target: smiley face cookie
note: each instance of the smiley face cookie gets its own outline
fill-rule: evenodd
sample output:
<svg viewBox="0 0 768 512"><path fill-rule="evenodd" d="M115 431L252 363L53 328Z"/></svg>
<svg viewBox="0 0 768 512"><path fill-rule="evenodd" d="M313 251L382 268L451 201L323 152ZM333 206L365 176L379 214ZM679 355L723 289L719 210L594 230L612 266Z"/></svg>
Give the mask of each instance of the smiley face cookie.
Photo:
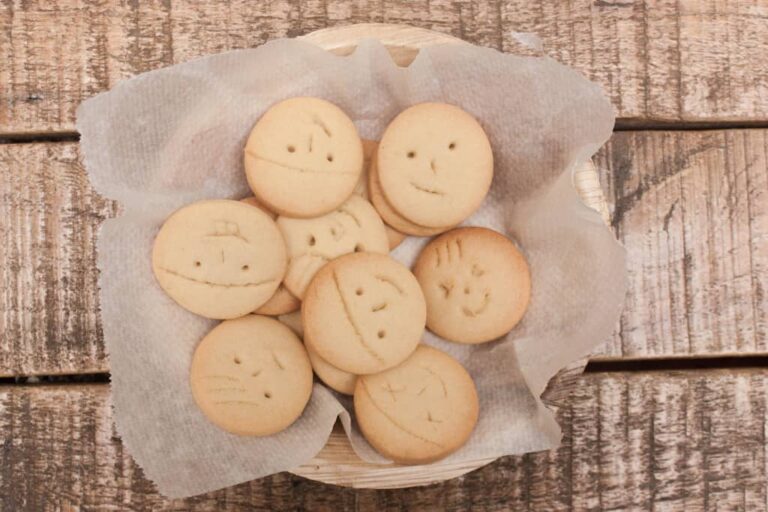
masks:
<svg viewBox="0 0 768 512"><path fill-rule="evenodd" d="M153 271L160 286L173 300L189 311L208 318L225 319L240 317L253 311L263 304L274 294L286 271L287 259L286 248L279 230L270 217L258 209L238 201L224 200L209 200L194 203L177 210L166 220L155 239L152 255Z"/></svg>
<svg viewBox="0 0 768 512"><path fill-rule="evenodd" d="M382 371L398 364L411 354L421 339L426 319L426 307L422 292L416 279L407 268L387 256L370 253L354 253L335 259L321 269L309 285L302 306L302 319L305 343L331 365L353 374L368 374Z"/></svg>
<svg viewBox="0 0 768 512"><path fill-rule="evenodd" d="M414 272L425 294L428 312L427 327L439 336L452 341L472 344L490 341L507 333L519 322L526 310L530 299L531 287L530 273L525 257L509 239L494 231L485 228L469 227L456 229L444 234L430 242L420 254L414 267Z"/></svg>
<svg viewBox="0 0 768 512"><path fill-rule="evenodd" d="M361 174L363 163L363 151L361 141L353 123L341 109L329 102L318 98L300 97L285 100L271 107L256 123L247 141L244 152L244 162L247 178L254 195L270 209L282 215L305 218L318 216L332 211L344 202L353 192Z"/></svg>
<svg viewBox="0 0 768 512"><path fill-rule="evenodd" d="M471 434L478 419L479 407L477 392L471 377L458 361L438 350L421 344L412 355L398 366L377 374L361 376L357 380L354 396L354 405L357 421L364 436L375 449L396 462L407 464L422 464L440 459L455 451L464 444Z"/></svg>
<svg viewBox="0 0 768 512"><path fill-rule="evenodd" d="M310 398L312 390L312 370L308 356L301 342L289 328L269 317L251 315L223 322L202 339L195 351L190 369L190 381L193 397L202 412L212 423L229 432L249 436L265 436L284 430L300 416Z"/></svg>
<svg viewBox="0 0 768 512"><path fill-rule="evenodd" d="M427 227L418 225L405 218L397 212L394 209L387 201L381 189L381 185L379 181L377 159L372 160L368 175L369 181L368 191L371 202L385 223L385 226L389 226L396 233L403 233L418 236L432 236L448 230L453 226L443 227Z"/></svg>
<svg viewBox="0 0 768 512"><path fill-rule="evenodd" d="M277 223L287 245L290 262L284 283L290 292L301 299L309 283L317 271L330 260L344 254L365 251L386 254L389 250L389 244L382 220L371 205L361 197L353 195L338 209L321 217L310 219L301 219L286 217L279 217Z"/></svg>
<svg viewBox="0 0 768 512"><path fill-rule="evenodd" d="M384 195L394 210L413 223L427 227L435 227L458 224L468 217L479 207L490 187L493 174L493 156L489 140L479 123L468 113L452 105L436 103L421 103L413 106L400 113L389 125L382 136L377 155L379 181Z"/></svg>

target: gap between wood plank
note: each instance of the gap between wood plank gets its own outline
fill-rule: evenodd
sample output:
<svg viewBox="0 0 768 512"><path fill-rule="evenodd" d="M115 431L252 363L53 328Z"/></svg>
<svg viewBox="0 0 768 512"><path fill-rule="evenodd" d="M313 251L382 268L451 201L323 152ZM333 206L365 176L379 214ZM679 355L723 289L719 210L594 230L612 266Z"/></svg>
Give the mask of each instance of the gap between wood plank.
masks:
<svg viewBox="0 0 768 512"><path fill-rule="evenodd" d="M604 373L640 373L686 371L713 370L727 370L753 368L768 368L768 354L764 355L727 356L713 357L696 357L614 360L594 360L589 362L583 373L595 374ZM101 383L109 383L111 377L109 372L98 372L96 373L0 377L0 386L15 385L34 385Z"/></svg>
<svg viewBox="0 0 768 512"><path fill-rule="evenodd" d="M621 118L616 120L613 132L630 131L642 132L647 131L700 131L754 129L768 129L768 120L752 121L739 120L729 121L689 121L667 120L649 120L634 118ZM73 131L52 131L54 132L18 133L0 133L0 144L32 143L49 142L79 142L80 138L79 132Z"/></svg>

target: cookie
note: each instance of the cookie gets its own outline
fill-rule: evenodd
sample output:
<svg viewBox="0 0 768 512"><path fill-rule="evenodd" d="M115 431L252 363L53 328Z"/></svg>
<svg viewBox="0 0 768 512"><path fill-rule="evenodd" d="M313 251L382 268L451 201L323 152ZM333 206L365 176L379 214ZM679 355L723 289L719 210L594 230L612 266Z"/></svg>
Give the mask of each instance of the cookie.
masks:
<svg viewBox="0 0 768 512"><path fill-rule="evenodd" d="M310 346L306 346L313 370L320 380L330 388L340 393L348 395L353 395L357 378L357 375L341 370L330 364L317 354Z"/></svg>
<svg viewBox="0 0 768 512"><path fill-rule="evenodd" d="M217 319L236 318L252 312L267 302L277 289L286 272L287 255L282 236L274 221L262 211L238 201L226 200L208 200L194 203L177 210L164 223L155 239L152 255L152 267L157 280L163 290L182 307L201 316Z"/></svg>
<svg viewBox="0 0 768 512"><path fill-rule="evenodd" d="M400 113L387 127L381 139L377 154L378 176L384 196L395 211L415 224L427 227L435 227L458 224L467 218L480 206L490 187L493 175L493 156L489 140L479 123L469 114L456 106L438 103L421 103L413 106Z"/></svg>
<svg viewBox="0 0 768 512"><path fill-rule="evenodd" d="M363 435L376 450L396 462L407 464L421 464L431 462L447 456L462 446L470 436L477 422L479 410L478 396L473 380L460 363L447 354L426 345L420 345L410 357L398 366L377 374L358 377L354 393L354 406L356 418Z"/></svg>
<svg viewBox="0 0 768 512"><path fill-rule="evenodd" d="M250 196L239 200L244 203L255 207L261 210L268 215L274 220L278 216L273 212L271 211L262 203L254 196Z"/></svg>
<svg viewBox="0 0 768 512"><path fill-rule="evenodd" d="M274 105L260 118L251 131L244 150L244 162L247 180L255 196L271 210L279 214L304 218L320 216L332 211L344 202L353 192L362 172L363 160L362 144L353 123L343 111L330 102L318 98L299 97L288 99Z"/></svg>
<svg viewBox="0 0 768 512"><path fill-rule="evenodd" d="M408 269L388 256L370 253L354 253L335 259L321 269L309 285L302 304L302 319L305 343L328 363L344 371L358 375L379 372L398 364L410 355L423 335L426 317L426 307L422 292L416 279Z"/></svg>
<svg viewBox="0 0 768 512"><path fill-rule="evenodd" d="M257 309L254 313L272 316L284 315L298 310L301 305L301 301L295 296L282 284L281 284L271 298L264 304Z"/></svg>
<svg viewBox="0 0 768 512"><path fill-rule="evenodd" d="M490 341L506 334L519 322L526 310L530 299L531 285L529 269L525 258L514 243L499 233L485 228L467 227L450 231L431 241L420 254L414 266L414 272L424 292L427 303L427 327L436 334L451 341L474 344Z"/></svg>
<svg viewBox="0 0 768 512"><path fill-rule="evenodd" d="M284 283L290 292L301 299L309 282L318 270L329 261L341 255L358 251L365 251L386 254L390 249L383 223L373 207L366 200L354 194L338 209L321 217L310 219L300 219L288 217L278 217L277 224L284 237L288 250L290 261Z"/></svg>
<svg viewBox="0 0 768 512"><path fill-rule="evenodd" d="M418 236L433 236L448 230L453 226L433 228L431 227L420 226L406 219L392 208L392 207L387 201L383 194L379 180L377 160L374 158L369 169L369 183L368 190L371 202L385 223L397 232Z"/></svg>
<svg viewBox="0 0 768 512"><path fill-rule="evenodd" d="M238 319L222 322L205 336L196 348L191 365L190 380L193 398L205 416L218 427L235 434L250 436L265 436L285 430L300 416L309 400L312 392L312 368L304 346L290 329L274 319L262 316L249 315Z"/></svg>
<svg viewBox="0 0 768 512"><path fill-rule="evenodd" d="M313 350L305 344L310 360L313 369L315 373L322 382L332 389L343 394L352 395L354 391L354 388L357 376L339 369L331 365L323 359ZM302 339L304 334L300 311L289 314L280 316L279 320L290 328Z"/></svg>

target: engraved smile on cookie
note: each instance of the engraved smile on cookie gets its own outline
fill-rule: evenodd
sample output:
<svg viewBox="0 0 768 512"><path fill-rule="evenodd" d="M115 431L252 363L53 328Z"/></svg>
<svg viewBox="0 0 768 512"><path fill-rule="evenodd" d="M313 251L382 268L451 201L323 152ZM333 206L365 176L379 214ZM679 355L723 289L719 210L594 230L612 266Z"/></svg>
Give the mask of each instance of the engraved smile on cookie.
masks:
<svg viewBox="0 0 768 512"><path fill-rule="evenodd" d="M254 287L274 283L277 279L268 279L259 281L242 283L218 283L185 275L173 270L166 268L161 268L162 271L168 274L191 282L203 284L210 286L228 288Z"/></svg>
<svg viewBox="0 0 768 512"><path fill-rule="evenodd" d="M431 195L435 195L444 196L445 192L442 191L433 187L425 186L419 184L414 181L410 181L410 185L417 190L427 193Z"/></svg>
<svg viewBox="0 0 768 512"><path fill-rule="evenodd" d="M254 153L253 151L246 148L245 153L252 158L273 164L287 170L295 171L299 173L306 174L338 175L340 176L345 175L355 175L359 174L358 172L349 170L319 169L300 167L279 161L275 159Z"/></svg>
<svg viewBox="0 0 768 512"><path fill-rule="evenodd" d="M485 291L482 304L477 308L473 310L466 306L463 306L462 309L463 314L469 317L475 317L484 312L487 308L490 302L490 291Z"/></svg>

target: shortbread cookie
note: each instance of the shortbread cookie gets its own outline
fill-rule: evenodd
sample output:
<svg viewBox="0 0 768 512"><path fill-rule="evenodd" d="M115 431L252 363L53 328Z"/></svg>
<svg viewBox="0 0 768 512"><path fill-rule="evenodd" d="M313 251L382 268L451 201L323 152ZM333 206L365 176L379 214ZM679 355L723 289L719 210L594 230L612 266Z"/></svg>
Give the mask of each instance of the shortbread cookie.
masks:
<svg viewBox="0 0 768 512"><path fill-rule="evenodd" d="M469 227L452 230L431 241L420 254L414 267L414 272L425 294L428 310L427 327L436 334L451 341L474 344L490 341L507 333L520 321L528 306L531 290L531 283L529 269L525 258L512 241L497 232L485 228Z"/></svg>
<svg viewBox="0 0 768 512"><path fill-rule="evenodd" d="M159 284L170 297L185 309L202 316L217 319L236 318L252 312L269 300L278 287L286 271L287 255L283 239L274 221L263 211L238 201L226 200L209 200L194 203L177 210L166 220L155 239L152 256L153 270Z"/></svg>
<svg viewBox="0 0 768 512"><path fill-rule="evenodd" d="M399 365L381 373L358 377L354 395L354 406L357 421L364 436L374 448L387 457L399 463L416 464L428 463L447 456L462 446L470 436L478 419L479 407L477 392L473 380L460 363L448 355L432 347L420 345L410 357Z"/></svg>
<svg viewBox="0 0 768 512"><path fill-rule="evenodd" d="M436 228L421 226L414 223L405 218L393 209L382 193L378 175L377 159L373 159L369 171L369 183L368 190L371 202L381 217L385 224L391 227L397 232L418 236L432 236L448 230L452 228L452 226Z"/></svg>
<svg viewBox="0 0 768 512"><path fill-rule="evenodd" d="M258 308L255 312L259 314L275 316L286 314L296 311L300 308L301 301L286 288L285 285L281 284L271 298L264 304Z"/></svg>
<svg viewBox="0 0 768 512"><path fill-rule="evenodd" d="M300 300L288 291L282 283L278 288L270 299L256 310L255 313L260 314L274 316L287 314L297 310L300 306ZM273 219L277 217L274 213L269 211L256 197L252 196L239 200L242 202L258 208L263 211Z"/></svg>
<svg viewBox="0 0 768 512"><path fill-rule="evenodd" d="M308 287L302 306L302 319L305 343L331 365L353 374L368 374L382 371L400 363L415 349L423 334L426 316L426 308L422 292L416 279L406 267L387 256L370 253L357 253L343 256L330 262L319 271Z"/></svg>
<svg viewBox="0 0 768 512"><path fill-rule="evenodd" d="M304 346L290 329L274 319L262 316L249 315L244 317L223 322L202 339L195 351L191 365L190 380L193 396L204 415L218 427L238 435L261 436L273 434L286 429L300 416L310 398L312 390L312 368Z"/></svg>
<svg viewBox="0 0 768 512"><path fill-rule="evenodd" d="M481 204L490 187L493 174L493 156L489 140L479 123L469 114L456 106L437 103L421 103L413 106L400 113L387 127L380 142L377 157L379 180L384 196L396 212L415 224L428 227L455 225L469 217Z"/></svg>
<svg viewBox="0 0 768 512"><path fill-rule="evenodd" d="M274 220L276 219L277 215L271 211L262 203L254 196L250 196L239 200L244 203L258 208L268 215Z"/></svg>
<svg viewBox="0 0 768 512"><path fill-rule="evenodd" d="M283 234L288 250L290 261L284 284L294 295L301 299L309 282L315 274L325 263L343 254L365 251L386 254L390 249L383 223L373 207L360 196L354 195L338 209L321 217L310 219L301 219L286 217L278 217L277 224Z"/></svg>
<svg viewBox="0 0 768 512"><path fill-rule="evenodd" d="M363 152L361 141L353 123L345 113L332 103L318 98L300 97L285 100L273 106L258 120L247 141L244 152L244 162L247 179L255 196L271 210L283 215L306 218L319 216L332 211L344 202L353 192L362 172Z"/></svg>
<svg viewBox="0 0 768 512"><path fill-rule="evenodd" d="M348 395L353 395L357 378L357 375L338 369L326 361L307 345L306 347L313 370L320 380L330 388L340 393Z"/></svg>
<svg viewBox="0 0 768 512"><path fill-rule="evenodd" d="M305 344L314 372L322 382L332 389L343 394L352 395L354 391L354 388L357 376L339 369L331 365L323 359L313 350ZM300 312L295 312L278 317L280 321L289 327L302 339L304 335Z"/></svg>

